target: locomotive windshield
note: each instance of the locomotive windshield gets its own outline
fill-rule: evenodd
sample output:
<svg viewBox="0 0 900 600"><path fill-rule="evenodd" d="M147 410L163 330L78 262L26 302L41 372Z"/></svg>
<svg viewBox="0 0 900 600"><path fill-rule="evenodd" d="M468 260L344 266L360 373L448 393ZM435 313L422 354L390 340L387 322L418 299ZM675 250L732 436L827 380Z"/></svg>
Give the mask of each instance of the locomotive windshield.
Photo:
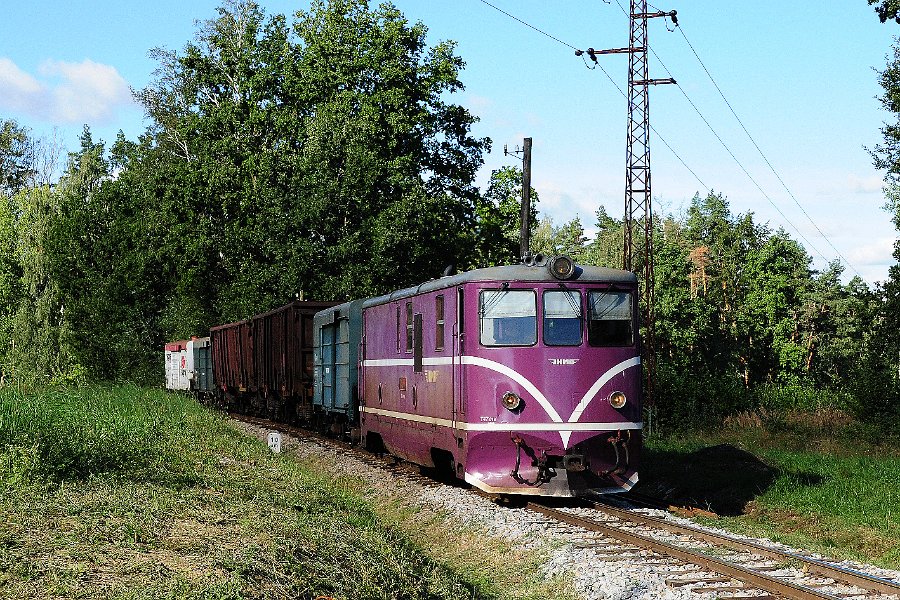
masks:
<svg viewBox="0 0 900 600"><path fill-rule="evenodd" d="M555 346L576 346L581 344L582 338L582 321L581 298L580 293L576 291L554 291L545 291L543 298L543 338L545 344Z"/></svg>
<svg viewBox="0 0 900 600"><path fill-rule="evenodd" d="M630 346L634 344L633 309L633 293L626 291L602 291L596 290L587 292L587 316L582 306L582 296L580 291L555 289L542 292L542 342L549 346L579 346L583 340L583 333L586 323L589 345L596 347ZM481 291L479 305L480 341L483 346L531 346L537 344L537 298L534 290L493 289Z"/></svg>
<svg viewBox="0 0 900 600"><path fill-rule="evenodd" d="M483 290L480 294L480 341L483 346L529 346L537 343L537 323L536 296L533 291L517 290Z"/></svg>
<svg viewBox="0 0 900 600"><path fill-rule="evenodd" d="M625 346L634 344L632 322L632 294L628 292L606 292L592 291L588 293L589 310L588 333L590 346Z"/></svg>

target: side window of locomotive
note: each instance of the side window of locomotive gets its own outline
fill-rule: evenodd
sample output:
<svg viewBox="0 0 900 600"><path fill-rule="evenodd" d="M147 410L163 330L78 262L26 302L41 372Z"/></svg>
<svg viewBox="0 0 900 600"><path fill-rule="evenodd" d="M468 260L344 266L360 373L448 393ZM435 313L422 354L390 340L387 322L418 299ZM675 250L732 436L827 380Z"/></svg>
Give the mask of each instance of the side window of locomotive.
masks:
<svg viewBox="0 0 900 600"><path fill-rule="evenodd" d="M444 295L438 295L435 299L435 313L436 317L435 332L435 347L436 351L441 351L444 347L444 336L445 326L444 315Z"/></svg>
<svg viewBox="0 0 900 600"><path fill-rule="evenodd" d="M582 340L582 314L580 292L574 291L553 290L544 292L543 299L543 340L546 345L557 346L573 346L580 345Z"/></svg>
<svg viewBox="0 0 900 600"><path fill-rule="evenodd" d="M628 292L594 292L588 294L589 309L588 332L590 346L626 346L634 344L632 308L632 294Z"/></svg>
<svg viewBox="0 0 900 600"><path fill-rule="evenodd" d="M396 348L398 355L401 351L401 309L398 303L396 307Z"/></svg>
<svg viewBox="0 0 900 600"><path fill-rule="evenodd" d="M483 346L528 346L536 344L537 336L536 295L534 291L482 290L480 294L479 312L480 318L480 341Z"/></svg>
<svg viewBox="0 0 900 600"><path fill-rule="evenodd" d="M413 351L414 339L414 328L413 307L412 302L406 302L406 352L410 353Z"/></svg>

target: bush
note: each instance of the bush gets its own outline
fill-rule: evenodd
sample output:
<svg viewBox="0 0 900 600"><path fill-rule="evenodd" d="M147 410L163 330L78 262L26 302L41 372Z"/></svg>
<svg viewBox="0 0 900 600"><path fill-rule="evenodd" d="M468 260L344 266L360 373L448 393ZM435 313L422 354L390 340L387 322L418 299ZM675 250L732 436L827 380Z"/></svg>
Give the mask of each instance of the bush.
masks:
<svg viewBox="0 0 900 600"><path fill-rule="evenodd" d="M701 365L694 369L678 368L672 365L660 365L658 371L657 404L660 423L671 429L679 430L694 429L718 425L728 417L753 413L764 420L778 419L788 414L826 412L833 410L853 412L854 396L850 390L838 390L820 389L809 383L797 382L790 384L768 383L747 389L739 378L709 373Z"/></svg>
<svg viewBox="0 0 900 600"><path fill-rule="evenodd" d="M892 365L887 365L878 360L866 361L865 368L860 368L851 379L849 387L851 399L850 404L851 411L857 419L886 433L900 434L900 381Z"/></svg>
<svg viewBox="0 0 900 600"><path fill-rule="evenodd" d="M752 391L752 408L760 408L782 412L793 411L814 412L824 409L848 409L852 402L852 397L849 392L842 390L831 390L818 388L810 384L796 383L789 385L767 384L759 386Z"/></svg>
<svg viewBox="0 0 900 600"><path fill-rule="evenodd" d="M691 372L669 364L660 364L657 373L656 401L659 423L666 427L674 429L688 429L711 424L719 421L726 415L752 408L753 396L745 389L737 377L730 377L708 373L702 367Z"/></svg>

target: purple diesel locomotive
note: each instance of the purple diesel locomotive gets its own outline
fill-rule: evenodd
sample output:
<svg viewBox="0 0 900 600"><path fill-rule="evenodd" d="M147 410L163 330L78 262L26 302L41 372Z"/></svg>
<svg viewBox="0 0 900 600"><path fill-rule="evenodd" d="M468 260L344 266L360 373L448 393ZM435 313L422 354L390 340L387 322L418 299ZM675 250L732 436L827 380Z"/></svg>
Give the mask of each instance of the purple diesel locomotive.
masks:
<svg viewBox="0 0 900 600"><path fill-rule="evenodd" d="M419 464L451 470L454 475L489 493L564 496L627 491L636 483L642 428L640 343L638 332L636 278L632 272L577 265L564 255L536 264L485 268L442 278L376 298L354 301L321 311L314 317L314 405L335 427L352 429L368 448L380 449Z"/></svg>

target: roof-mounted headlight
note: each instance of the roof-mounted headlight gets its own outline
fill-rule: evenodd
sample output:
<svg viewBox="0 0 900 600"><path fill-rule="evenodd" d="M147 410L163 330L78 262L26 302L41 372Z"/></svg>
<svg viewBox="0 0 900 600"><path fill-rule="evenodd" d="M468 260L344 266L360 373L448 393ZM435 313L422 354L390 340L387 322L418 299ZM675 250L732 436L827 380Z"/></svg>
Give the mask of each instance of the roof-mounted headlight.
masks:
<svg viewBox="0 0 900 600"><path fill-rule="evenodd" d="M549 262L548 266L552 274L556 279L563 280L571 278L575 271L575 263L573 259L565 255L555 257Z"/></svg>
<svg viewBox="0 0 900 600"><path fill-rule="evenodd" d="M523 258L523 264L530 267L537 266L542 266L546 264L546 257L541 253L537 253L533 255L528 252Z"/></svg>

